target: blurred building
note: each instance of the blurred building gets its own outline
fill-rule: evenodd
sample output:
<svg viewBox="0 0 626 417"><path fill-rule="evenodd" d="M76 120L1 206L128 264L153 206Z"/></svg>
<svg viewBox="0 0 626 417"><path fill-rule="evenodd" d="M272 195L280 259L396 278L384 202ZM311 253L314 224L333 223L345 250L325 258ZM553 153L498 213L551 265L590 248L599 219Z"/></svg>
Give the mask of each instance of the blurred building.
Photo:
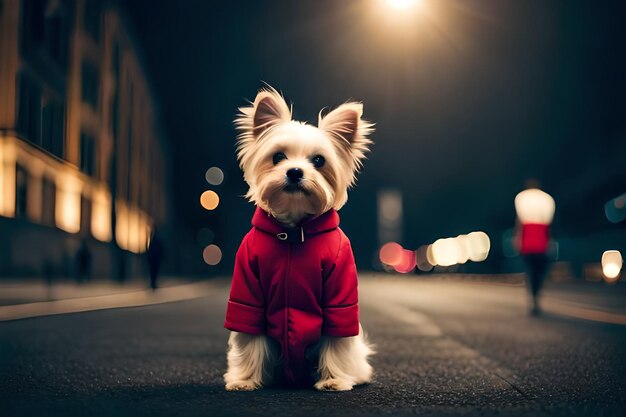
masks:
<svg viewBox="0 0 626 417"><path fill-rule="evenodd" d="M91 253L93 275L123 276L138 273L141 261L137 255L145 251L152 228L167 222L167 146L157 117L155 104L130 29L115 2L92 0L0 0L0 276L12 276L46 274L64 276L73 274L77 249L85 242Z"/></svg>

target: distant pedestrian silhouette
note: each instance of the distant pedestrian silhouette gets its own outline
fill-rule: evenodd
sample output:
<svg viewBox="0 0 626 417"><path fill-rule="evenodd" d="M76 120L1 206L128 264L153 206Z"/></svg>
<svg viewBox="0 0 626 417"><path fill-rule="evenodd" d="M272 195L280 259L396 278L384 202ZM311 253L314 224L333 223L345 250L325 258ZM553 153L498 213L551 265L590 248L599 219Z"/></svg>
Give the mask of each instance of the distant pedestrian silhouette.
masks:
<svg viewBox="0 0 626 417"><path fill-rule="evenodd" d="M77 274L77 279L79 283L85 282L90 278L91 270L92 256L86 241L86 239L82 239L78 250L76 254Z"/></svg>
<svg viewBox="0 0 626 417"><path fill-rule="evenodd" d="M153 290L158 288L158 276L164 253L164 247L156 228L155 228L151 238L147 253L150 277L150 285Z"/></svg>
<svg viewBox="0 0 626 417"><path fill-rule="evenodd" d="M527 284L531 299L530 313L537 316L540 312L539 296L549 264L547 253L549 244L549 228L554 216L555 203L552 197L538 188L538 183L529 181L527 184L528 188L518 194L515 198L515 207L517 215L516 234L516 240L519 252L523 257L527 267Z"/></svg>

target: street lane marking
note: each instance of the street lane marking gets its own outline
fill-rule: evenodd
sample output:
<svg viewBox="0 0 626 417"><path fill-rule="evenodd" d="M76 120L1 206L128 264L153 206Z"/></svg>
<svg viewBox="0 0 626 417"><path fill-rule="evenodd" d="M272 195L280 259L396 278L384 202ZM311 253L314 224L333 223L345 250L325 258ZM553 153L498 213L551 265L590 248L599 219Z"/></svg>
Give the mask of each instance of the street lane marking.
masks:
<svg viewBox="0 0 626 417"><path fill-rule="evenodd" d="M610 324L622 325L626 325L626 316L616 313L591 309L572 303L563 302L552 297L547 297L549 302L543 304L543 310L552 313L564 316L568 316L585 320Z"/></svg>
<svg viewBox="0 0 626 417"><path fill-rule="evenodd" d="M194 283L162 288L155 291L149 290L143 290L121 293L87 297L38 302L5 306L0 306L0 321L4 321L44 316L92 311L110 309L144 306L186 300L203 297L214 291L214 285L205 281Z"/></svg>
<svg viewBox="0 0 626 417"><path fill-rule="evenodd" d="M475 366L493 378L494 382L499 381L529 401L535 398L521 389L522 383L512 370L504 367L497 362L483 355L478 351L443 333L442 329L438 326L425 314L416 311L399 303L404 297L402 292L392 294L388 292L375 290L376 286L366 285L365 293L374 290L371 297L365 297L364 307L372 308L387 316L392 320L407 324L420 336L437 337L441 346L444 346Z"/></svg>

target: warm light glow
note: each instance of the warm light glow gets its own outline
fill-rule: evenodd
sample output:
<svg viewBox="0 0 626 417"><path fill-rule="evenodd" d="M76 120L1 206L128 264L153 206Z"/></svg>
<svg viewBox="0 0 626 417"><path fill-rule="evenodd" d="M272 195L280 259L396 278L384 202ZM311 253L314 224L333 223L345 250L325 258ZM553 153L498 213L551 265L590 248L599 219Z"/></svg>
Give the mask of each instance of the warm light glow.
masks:
<svg viewBox="0 0 626 417"><path fill-rule="evenodd" d="M450 238L440 239L427 247L419 248L416 253L417 265L421 270L427 270L428 264L435 266L450 266L458 264L463 264L470 260L474 262L480 262L485 260L488 256L490 248L490 240L487 234L483 232L473 232L467 235L460 235L454 238Z"/></svg>
<svg viewBox="0 0 626 417"><path fill-rule="evenodd" d="M602 266L603 273L607 282L612 282L617 280L620 274L622 266L623 260L620 252L616 250L608 250L603 253L601 262Z"/></svg>
<svg viewBox="0 0 626 417"><path fill-rule="evenodd" d="M219 185L223 182L224 176L223 172L220 168L216 167L211 167L206 171L205 178L208 183L212 185Z"/></svg>
<svg viewBox="0 0 626 417"><path fill-rule="evenodd" d="M133 209L129 210L128 223L128 231L129 229L128 238L128 250L134 253L138 253L140 244L139 223L139 217L137 211Z"/></svg>
<svg viewBox="0 0 626 417"><path fill-rule="evenodd" d="M111 224L111 200L109 192L105 189L101 189L94 191L93 196L91 227L92 235L97 239L103 242L107 242L111 240L112 235Z"/></svg>
<svg viewBox="0 0 626 417"><path fill-rule="evenodd" d="M455 238L447 238L445 239L439 239L433 243L432 248L432 252L434 260L436 265L443 266L451 266L456 264L461 255L458 242Z"/></svg>
<svg viewBox="0 0 626 417"><path fill-rule="evenodd" d="M395 10L396 10L400 11L410 9L420 5L424 1L422 0L385 0L389 7Z"/></svg>
<svg viewBox="0 0 626 417"><path fill-rule="evenodd" d="M551 224L552 222L555 210L555 201L550 195L538 189L534 188L521 191L515 198L515 207L518 217L522 224L534 223L535 224Z"/></svg>
<svg viewBox="0 0 626 417"><path fill-rule="evenodd" d="M397 265L401 263L403 259L403 249L401 245L395 242L388 242L381 247L379 252L379 256L381 263L388 265L393 266Z"/></svg>
<svg viewBox="0 0 626 417"><path fill-rule="evenodd" d="M143 212L136 207L132 206L128 207L126 203L119 200L116 204L116 236L117 244L123 249L135 253L142 253L146 251L151 230L149 217Z"/></svg>
<svg viewBox="0 0 626 417"><path fill-rule="evenodd" d="M471 251L471 242L467 235L460 235L453 239L455 239L457 247L457 259L456 264L464 264L469 260Z"/></svg>
<svg viewBox="0 0 626 417"><path fill-rule="evenodd" d="M79 179L70 174L62 174L57 177L56 184L57 188L56 193L55 216L55 220L57 227L70 233L76 233L80 231L81 209L81 189L82 185Z"/></svg>
<svg viewBox="0 0 626 417"><path fill-rule="evenodd" d="M219 264L222 258L222 254L221 250L217 245L211 244L206 247L203 251L203 258L205 263L212 266Z"/></svg>
<svg viewBox="0 0 626 417"><path fill-rule="evenodd" d="M427 247L426 254L426 258L427 260L433 267L437 265L435 258L433 254L433 245L431 244L430 243Z"/></svg>
<svg viewBox="0 0 626 417"><path fill-rule="evenodd" d="M128 250L129 233L128 226L129 225L128 210L126 204L119 200L116 204L116 240L119 247L123 249Z"/></svg>
<svg viewBox="0 0 626 417"><path fill-rule="evenodd" d="M480 262L485 260L488 256L490 249L490 240L487 234L481 231L476 231L478 232L473 232L467 235L467 241L469 245L469 259L474 262Z"/></svg>
<svg viewBox="0 0 626 417"><path fill-rule="evenodd" d="M15 152L10 144L0 139L0 215L8 217L13 217L15 214L15 191L16 177Z"/></svg>
<svg viewBox="0 0 626 417"><path fill-rule="evenodd" d="M213 191L209 190L206 190L201 196L200 201L203 208L210 211L216 209L219 204L219 198L218 194Z"/></svg>

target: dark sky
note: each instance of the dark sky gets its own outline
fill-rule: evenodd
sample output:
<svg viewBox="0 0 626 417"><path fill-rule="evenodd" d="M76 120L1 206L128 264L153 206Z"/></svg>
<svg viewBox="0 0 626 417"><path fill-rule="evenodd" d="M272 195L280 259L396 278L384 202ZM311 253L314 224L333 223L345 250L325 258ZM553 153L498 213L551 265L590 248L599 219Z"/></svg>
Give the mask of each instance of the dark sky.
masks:
<svg viewBox="0 0 626 417"><path fill-rule="evenodd" d="M235 158L233 120L237 107L245 104L265 82L283 91L297 119L315 121L321 107L335 106L351 98L365 102L365 117L377 123L375 146L347 206L342 211L342 224L355 243L356 258L367 259L376 247L375 192L385 186L403 191L406 228L404 242L409 249L442 238L481 229L498 234L514 220L512 201L528 177L539 177L545 189L556 197L562 234L588 234L590 228L602 227L600 216L585 229L578 219L583 212L598 210L611 195L625 191L626 176L617 156L626 143L626 1L467 0L425 0L423 10L410 21L390 20L380 9L381 0L222 1L188 0L127 0L128 7L173 148L175 196L178 216L188 225L188 233L207 224L216 229L228 251L236 246L247 227L252 208L239 196L246 191ZM203 172L215 164L226 172L225 184L214 188L223 199L216 213L205 212L198 203L199 195L208 187Z"/></svg>

